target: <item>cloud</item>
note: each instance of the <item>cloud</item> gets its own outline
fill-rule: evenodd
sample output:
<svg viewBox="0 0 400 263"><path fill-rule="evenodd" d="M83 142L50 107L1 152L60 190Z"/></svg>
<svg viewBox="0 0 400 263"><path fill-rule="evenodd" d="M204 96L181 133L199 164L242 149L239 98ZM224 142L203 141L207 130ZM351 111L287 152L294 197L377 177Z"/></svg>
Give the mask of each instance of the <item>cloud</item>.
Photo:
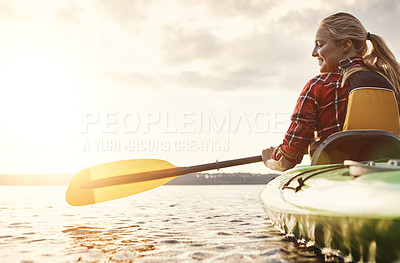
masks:
<svg viewBox="0 0 400 263"><path fill-rule="evenodd" d="M121 28L129 33L141 33L141 31L146 31L146 27L150 26L146 22L154 17L159 15L158 11L153 9L157 7L157 5L154 7L153 3L158 1L150 0L143 1L119 0L110 1L106 0L98 0L93 7L96 11L100 13L101 21L105 23L113 23L119 25Z"/></svg>
<svg viewBox="0 0 400 263"><path fill-rule="evenodd" d="M222 0L218 1L210 0L200 1L192 0L190 1L182 0L177 2L182 5L186 5L186 7L190 9L194 7L201 7L203 12L209 13L213 17L215 18L230 19L239 17L243 17L251 19L257 19L265 14L266 11L274 8L280 5L279 1L271 0Z"/></svg>
<svg viewBox="0 0 400 263"><path fill-rule="evenodd" d="M171 65L177 65L189 63L198 60L208 60L214 58L218 58L220 53L223 52L225 41L224 41L214 34L207 28L199 28L192 30L193 29L184 28L178 24L166 25L161 29L160 40L160 48L164 55L164 58L167 63Z"/></svg>
<svg viewBox="0 0 400 263"><path fill-rule="evenodd" d="M15 19L23 17L23 14L16 8L7 3L3 3L1 4L0 5L0 20L3 19Z"/></svg>
<svg viewBox="0 0 400 263"><path fill-rule="evenodd" d="M61 22L69 23L79 25L83 24L80 17L79 19L79 15L83 14L85 10L81 7L78 6L71 3L69 3L67 8L60 8L54 15L54 19L55 19Z"/></svg>
<svg viewBox="0 0 400 263"><path fill-rule="evenodd" d="M168 73L164 72L144 73L136 72L111 73L107 76L131 86L156 87L172 85L188 88L205 89L216 91L275 88L280 85L284 88L293 88L292 73L296 71L296 61L302 61L305 56L310 56L313 42L313 37L316 26L315 18L317 11L310 9L298 11L291 11L278 20L269 19L264 17L259 20L248 19L248 25L244 27L242 32L226 36L225 30L234 30L234 28L224 28L212 23L193 28L193 24L179 23L178 22L160 25L155 41L159 41L160 58L168 69ZM301 32L302 24L313 24L312 29L309 25ZM226 18L225 26L229 26L229 19Z"/></svg>
<svg viewBox="0 0 400 263"><path fill-rule="evenodd" d="M399 46L400 40L400 36L398 33L398 29L400 26L400 20L398 19L398 15L400 12L400 0L386 1L382 1L374 0L370 1L366 7L357 11L358 16L361 21L364 25L367 31L381 36L387 41L385 42L391 43L391 47L397 52L397 58L399 55L400 50Z"/></svg>

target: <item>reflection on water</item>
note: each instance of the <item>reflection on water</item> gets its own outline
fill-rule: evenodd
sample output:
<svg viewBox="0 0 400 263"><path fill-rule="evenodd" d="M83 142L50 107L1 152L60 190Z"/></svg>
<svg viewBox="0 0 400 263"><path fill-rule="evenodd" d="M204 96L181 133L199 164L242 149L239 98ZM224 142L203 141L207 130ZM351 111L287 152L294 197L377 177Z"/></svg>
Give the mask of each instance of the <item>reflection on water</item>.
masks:
<svg viewBox="0 0 400 263"><path fill-rule="evenodd" d="M313 248L299 247L296 242L281 235L266 218L257 200L261 185L197 186L161 186L150 191L126 198L84 207L70 207L64 200L65 186L0 186L0 223L2 227L0 235L0 258L5 262L196 262L320 262L325 258Z"/></svg>

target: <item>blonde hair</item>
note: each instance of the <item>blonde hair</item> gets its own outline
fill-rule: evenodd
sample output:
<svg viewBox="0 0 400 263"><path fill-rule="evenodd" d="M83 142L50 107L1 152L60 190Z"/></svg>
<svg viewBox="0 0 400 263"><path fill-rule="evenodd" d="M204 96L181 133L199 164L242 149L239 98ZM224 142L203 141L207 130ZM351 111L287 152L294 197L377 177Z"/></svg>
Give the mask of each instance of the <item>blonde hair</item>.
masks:
<svg viewBox="0 0 400 263"><path fill-rule="evenodd" d="M394 88L398 102L400 102L400 65L396 60L394 55L386 44L382 37L368 32L356 17L348 13L340 12L327 17L321 21L320 25L326 28L334 41L339 42L347 39L351 40L356 52L362 57L367 68L361 67L354 67L344 72L342 84L343 85L346 79L355 72L362 70L372 70L384 76L391 84ZM369 50L367 43L368 39L371 43L371 47Z"/></svg>

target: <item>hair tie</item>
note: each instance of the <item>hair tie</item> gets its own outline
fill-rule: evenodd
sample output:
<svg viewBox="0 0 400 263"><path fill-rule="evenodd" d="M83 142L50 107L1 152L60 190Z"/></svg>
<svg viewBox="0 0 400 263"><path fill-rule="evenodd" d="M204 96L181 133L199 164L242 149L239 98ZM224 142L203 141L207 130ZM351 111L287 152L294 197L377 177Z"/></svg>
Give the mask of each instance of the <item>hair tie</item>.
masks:
<svg viewBox="0 0 400 263"><path fill-rule="evenodd" d="M369 40L371 40L371 35L369 31L367 34L367 35L366 39Z"/></svg>

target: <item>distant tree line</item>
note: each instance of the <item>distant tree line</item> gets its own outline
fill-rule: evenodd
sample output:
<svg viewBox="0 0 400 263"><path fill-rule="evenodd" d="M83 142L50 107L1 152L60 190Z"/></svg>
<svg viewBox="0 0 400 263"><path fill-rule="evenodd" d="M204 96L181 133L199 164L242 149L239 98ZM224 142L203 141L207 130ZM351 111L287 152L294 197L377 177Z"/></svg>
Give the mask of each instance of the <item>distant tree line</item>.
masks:
<svg viewBox="0 0 400 263"><path fill-rule="evenodd" d="M178 177L171 181L166 184L173 185L199 185L232 184L264 184L268 183L271 179L275 178L278 174L264 174L242 173L216 173L218 174L210 173L194 173Z"/></svg>

